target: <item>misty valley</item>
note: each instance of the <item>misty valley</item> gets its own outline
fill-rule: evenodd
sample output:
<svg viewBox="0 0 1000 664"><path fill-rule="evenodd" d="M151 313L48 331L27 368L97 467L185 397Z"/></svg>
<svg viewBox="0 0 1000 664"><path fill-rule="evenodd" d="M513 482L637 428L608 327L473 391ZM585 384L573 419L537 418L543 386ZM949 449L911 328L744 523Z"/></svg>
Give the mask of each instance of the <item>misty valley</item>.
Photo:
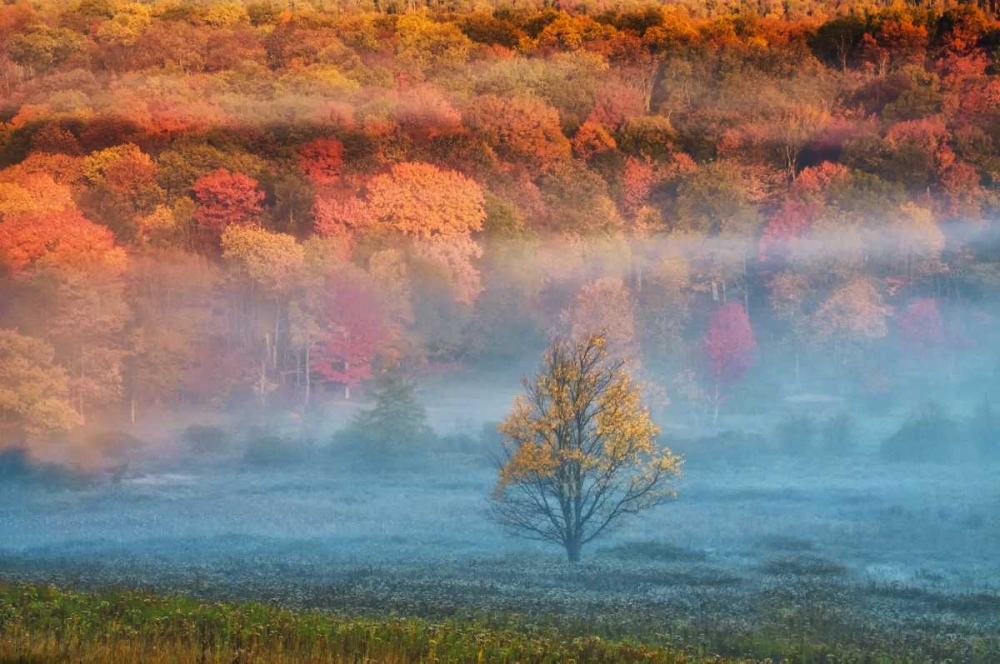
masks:
<svg viewBox="0 0 1000 664"><path fill-rule="evenodd" d="M0 0L0 663L315 663L1000 664L1000 0Z"/></svg>
<svg viewBox="0 0 1000 664"><path fill-rule="evenodd" d="M52 470L17 479L12 459L4 466L1 561L7 582L38 581L85 589L121 586L209 600L258 600L349 615L414 615L432 619L516 620L611 638L648 639L737 656L764 633L776 655L798 634L858 656L873 646L897 654L919 649L929 658L976 659L975 644L992 642L1000 629L999 495L995 466L964 457L948 462L905 463L885 458L878 443L891 439L900 424L896 416L870 416L855 425L853 446L813 433L809 450L789 450L782 434L799 446L808 425L759 415L733 416L747 428L707 435L710 424L676 427L666 439L687 459L676 499L622 525L587 548L580 564L566 564L551 546L508 537L488 519L486 500L496 480L494 419L503 416L505 405L495 394L516 391L516 376L491 374L430 386L419 394L440 431L417 452L398 448L374 459L343 438L331 441L330 423L351 421L342 403L309 422L247 424L254 416L217 425L156 425L155 456L135 449L129 469L100 478L66 476Z"/></svg>

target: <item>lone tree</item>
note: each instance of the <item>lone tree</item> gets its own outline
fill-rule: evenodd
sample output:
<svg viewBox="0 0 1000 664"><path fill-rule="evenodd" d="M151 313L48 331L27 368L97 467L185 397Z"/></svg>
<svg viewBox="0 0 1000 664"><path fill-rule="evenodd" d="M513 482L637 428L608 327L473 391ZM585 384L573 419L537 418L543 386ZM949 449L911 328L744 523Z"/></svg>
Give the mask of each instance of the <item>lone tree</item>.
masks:
<svg viewBox="0 0 1000 664"><path fill-rule="evenodd" d="M531 380L524 378L525 394L518 397L510 414L500 426L505 451L499 465L499 479L491 499L493 519L514 535L563 545L571 562L579 561L582 548L627 514L636 514L669 500L675 495L669 481L680 474L681 459L655 442L658 431L641 402L640 391L625 369L625 360L609 359L606 338L595 334L577 342L558 340L544 354L541 371Z"/></svg>

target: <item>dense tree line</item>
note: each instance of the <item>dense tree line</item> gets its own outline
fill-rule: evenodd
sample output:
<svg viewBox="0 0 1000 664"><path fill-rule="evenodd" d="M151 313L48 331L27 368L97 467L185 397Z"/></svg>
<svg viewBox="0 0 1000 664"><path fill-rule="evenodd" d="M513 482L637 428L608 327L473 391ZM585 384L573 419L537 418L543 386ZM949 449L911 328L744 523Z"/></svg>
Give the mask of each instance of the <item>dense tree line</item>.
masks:
<svg viewBox="0 0 1000 664"><path fill-rule="evenodd" d="M633 356L662 404L689 404L714 412L747 375L794 368L796 386L824 370L871 394L884 393L916 372L946 372L964 350L989 348L995 325L986 305L999 273L994 244L1000 129L1000 23L975 5L910 4L873 7L812 2L653 5L471 7L416 3L140 3L84 0L63 4L5 3L0 9L0 410L8 441L52 436L98 418L139 419L152 409L257 401L276 408L305 409L318 398L345 398L388 365L416 369L517 357L555 335L581 336L603 329L614 354Z"/></svg>

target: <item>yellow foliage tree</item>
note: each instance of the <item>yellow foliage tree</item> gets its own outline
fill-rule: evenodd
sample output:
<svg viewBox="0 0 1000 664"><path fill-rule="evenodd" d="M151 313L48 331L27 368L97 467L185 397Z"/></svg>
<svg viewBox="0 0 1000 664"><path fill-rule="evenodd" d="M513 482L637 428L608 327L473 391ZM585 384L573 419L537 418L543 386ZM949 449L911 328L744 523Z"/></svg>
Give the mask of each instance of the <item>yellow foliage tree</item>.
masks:
<svg viewBox="0 0 1000 664"><path fill-rule="evenodd" d="M940 270L940 257L946 243L944 234L938 225L931 210L916 205L910 201L900 206L899 215L890 223L891 239L884 249L895 254L896 262L902 269L907 280L911 281L917 276L934 272Z"/></svg>
<svg viewBox="0 0 1000 664"><path fill-rule="evenodd" d="M20 214L42 214L71 209L75 207L69 187L58 184L46 173L36 173L28 176L20 182L0 181L0 220Z"/></svg>
<svg viewBox="0 0 1000 664"><path fill-rule="evenodd" d="M582 548L625 516L639 513L667 501L676 494L669 481L680 474L681 459L657 443L658 428L641 402L641 392L626 370L624 361L609 357L606 339L596 334L576 342L557 340L545 353L541 370L532 380L524 379L525 394L517 398L511 412L500 426L505 452L499 468L499 479L491 499L492 517L511 533L531 539L556 543L564 547L570 562L578 562Z"/></svg>
<svg viewBox="0 0 1000 664"><path fill-rule="evenodd" d="M249 24L250 20L247 10L241 3L235 2L220 2L209 5L205 10L204 19L207 24L215 28L230 28L236 26Z"/></svg>
<svg viewBox="0 0 1000 664"><path fill-rule="evenodd" d="M14 331L0 329L0 432L44 436L67 432L83 423L83 417L68 404L68 378L65 371L53 363L54 351L47 343L41 340L21 335ZM0 450L4 449L11 437L7 436L0 443Z"/></svg>
<svg viewBox="0 0 1000 664"><path fill-rule="evenodd" d="M843 362L858 359L860 350L866 344L886 336L888 332L887 318L891 311L870 280L863 277L857 277L840 287L827 298L814 313L811 320L814 343L831 345L835 355Z"/></svg>
<svg viewBox="0 0 1000 664"><path fill-rule="evenodd" d="M273 370L278 368L278 350L280 346L281 324L290 293L299 281L305 260L305 251L293 236L269 231L252 226L231 225L225 230L221 239L224 261L230 269L235 281L237 298L245 294L247 285L251 293L255 292L258 297L271 302L273 311L272 323L265 327L263 323L264 317L257 315L255 309L251 315L251 325L263 332L264 354L256 371L255 388L262 399L274 387L268 378L268 364Z"/></svg>
<svg viewBox="0 0 1000 664"><path fill-rule="evenodd" d="M254 227L230 226L222 235L223 260L266 294L271 297L278 297L286 293L295 284L304 261L304 250L291 235L277 233Z"/></svg>
<svg viewBox="0 0 1000 664"><path fill-rule="evenodd" d="M577 340L585 338L595 330L600 330L611 348L617 355L634 358L638 355L638 345L636 341L636 330L637 304L636 299L622 279L614 276L606 276L584 284L577 293L573 303L560 313L560 327L568 333L571 338Z"/></svg>
<svg viewBox="0 0 1000 664"><path fill-rule="evenodd" d="M410 73L421 73L431 68L460 64L468 59L472 43L455 24L435 22L423 14L412 13L400 18L396 25L399 36L398 53L402 64L408 66Z"/></svg>
<svg viewBox="0 0 1000 664"><path fill-rule="evenodd" d="M97 31L97 36L100 41L110 44L130 46L136 43L149 28L152 22L151 11L148 6L137 3L128 3L122 7L112 18L101 25Z"/></svg>

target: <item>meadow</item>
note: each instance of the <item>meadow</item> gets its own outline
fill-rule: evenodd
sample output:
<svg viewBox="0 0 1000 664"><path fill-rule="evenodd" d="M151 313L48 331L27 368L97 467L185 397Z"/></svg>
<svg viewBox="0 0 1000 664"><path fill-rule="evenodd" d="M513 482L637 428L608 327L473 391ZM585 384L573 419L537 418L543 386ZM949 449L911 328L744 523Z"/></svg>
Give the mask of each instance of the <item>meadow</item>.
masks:
<svg viewBox="0 0 1000 664"><path fill-rule="evenodd" d="M507 537L487 519L485 501L495 476L479 440L447 436L433 450L376 468L324 445L304 447L281 464L255 465L238 449L184 461L149 460L116 481L5 482L0 487L1 655L36 661L303 661L934 661L991 662L1000 657L1000 561L995 546L1000 536L1000 498L992 468L977 465L887 464L865 448L837 459L786 458L761 452L748 461L691 452L677 499L588 547L580 564L568 564L559 550Z"/></svg>

